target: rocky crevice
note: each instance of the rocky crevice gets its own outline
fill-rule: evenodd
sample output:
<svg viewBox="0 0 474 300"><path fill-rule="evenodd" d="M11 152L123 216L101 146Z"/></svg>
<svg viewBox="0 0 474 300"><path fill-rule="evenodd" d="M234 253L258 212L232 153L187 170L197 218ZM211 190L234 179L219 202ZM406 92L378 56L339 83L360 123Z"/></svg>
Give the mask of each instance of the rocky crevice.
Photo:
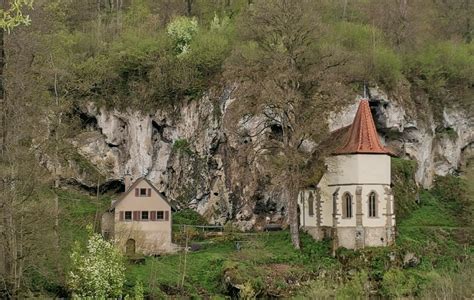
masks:
<svg viewBox="0 0 474 300"><path fill-rule="evenodd" d="M286 202L281 191L262 176L261 166L244 155L246 147L253 147L257 143L251 138L264 117L257 116L241 122L239 134L228 131L226 110L233 103L232 89L226 89L221 95L205 97L184 103L173 112L158 110L147 114L129 109L125 111L109 110L89 104L80 111L79 116L82 122L83 131L70 141L84 159L103 174L112 186L128 173L135 177L145 176L180 207L192 207L214 223L222 224L233 218L241 228L251 228L264 216L270 217L273 222L283 221ZM419 184L429 188L435 175L445 175L456 171L467 156L471 156L474 141L473 118L464 111L445 108L442 123L435 124L432 115L422 118L412 112L408 113L400 101L390 98L378 88L371 88L369 92L371 107L381 139L402 157L416 160L418 164L416 179ZM353 103L337 113L331 114L328 127L333 130L350 124L358 105L358 98ZM74 173L74 168L63 174L64 179L73 178L85 187L94 185L86 177ZM279 139L279 128L270 126L265 137Z"/></svg>

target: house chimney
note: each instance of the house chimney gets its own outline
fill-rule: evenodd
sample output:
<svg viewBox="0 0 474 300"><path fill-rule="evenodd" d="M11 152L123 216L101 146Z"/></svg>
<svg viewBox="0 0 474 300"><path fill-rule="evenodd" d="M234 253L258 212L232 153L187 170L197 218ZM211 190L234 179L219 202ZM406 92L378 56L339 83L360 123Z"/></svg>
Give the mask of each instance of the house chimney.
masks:
<svg viewBox="0 0 474 300"><path fill-rule="evenodd" d="M127 173L128 174L124 175L124 179L125 191L128 191L132 184L133 179L131 175Z"/></svg>

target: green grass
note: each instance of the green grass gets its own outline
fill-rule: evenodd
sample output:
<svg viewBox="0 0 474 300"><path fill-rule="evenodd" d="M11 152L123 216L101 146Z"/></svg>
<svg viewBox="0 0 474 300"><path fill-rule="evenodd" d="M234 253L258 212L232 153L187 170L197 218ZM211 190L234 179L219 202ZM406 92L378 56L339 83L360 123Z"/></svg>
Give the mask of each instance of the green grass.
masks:
<svg viewBox="0 0 474 300"><path fill-rule="evenodd" d="M232 243L223 243L208 244L202 251L188 253L186 273L184 284L184 289L187 294L194 294L204 290L209 293L219 293L219 274L225 260L234 250ZM129 265L127 271L127 281L132 284L138 280L143 282L147 291L150 292L150 287L157 285L160 289L172 291L173 290L178 290L183 276L184 258L184 254L177 254L173 255L168 255L158 258L148 257L143 265Z"/></svg>
<svg viewBox="0 0 474 300"><path fill-rule="evenodd" d="M179 289L183 273L184 257L182 253L155 258L147 258L144 265L129 265L127 274L130 285L139 280L145 283L145 288L148 293L153 293L153 286L157 286L162 290L174 292L187 296L196 295L204 296L215 295L222 295L228 293L224 278L228 276L234 284L247 284L252 289L264 295L269 291L283 295L294 287L288 286L287 282L288 278L300 278L307 276L322 268L331 268L337 265L337 261L330 256L329 242L317 242L307 235L302 233L302 244L303 248L301 252L296 251L291 244L288 231L267 233L239 234L233 235L233 240L223 237L208 240L202 244L203 248L196 252L189 253L187 257L187 269L183 289ZM237 242L242 246L238 252L235 246Z"/></svg>
<svg viewBox="0 0 474 300"><path fill-rule="evenodd" d="M462 281L471 277L473 261L472 230L457 215L459 205L467 205L465 199L459 204L455 195L466 194L457 178L439 180L441 185L431 191L419 190L412 185L414 167L408 163L397 161L396 173L402 187L398 196L407 196L405 215L397 220L398 235L395 245L383 248L368 248L357 251L342 249L338 250L336 259L331 256L330 241L315 242L308 234L301 234L302 251L293 250L288 231L249 234L232 232L222 237L194 240L202 246L200 251L188 253L186 273L182 287L184 259L183 252L156 258L147 256L143 264L128 264L127 269L126 293L130 293L137 281L142 282L147 295L157 298L164 298L170 296L190 298L204 298L236 296L229 282L244 290L239 295L291 297L296 296L303 298L322 296L341 298L361 298L373 293L386 297L423 297L434 298L442 296L450 298L466 295L473 290L472 285L461 285ZM93 222L96 209L102 212L109 204L109 197L104 197L96 204L95 198L72 191L64 191L60 193L61 217L60 228L65 264L74 240L84 241L86 235L85 226ZM190 224L203 222L196 214L189 211L182 211L173 216L174 222ZM414 253L421 261L416 267L403 267L403 258L407 252ZM474 177L474 172L470 168L463 174L464 180ZM413 202L418 191L420 195L420 203ZM237 251L235 245L238 240L242 250ZM473 187L467 184L468 191Z"/></svg>
<svg viewBox="0 0 474 300"><path fill-rule="evenodd" d="M458 225L457 221L448 209L437 199L433 195L427 191L421 191L420 196L420 201L421 203L419 207L411 212L411 214L405 219L401 221L398 227L402 229L405 227L424 226L435 226L454 227Z"/></svg>
<svg viewBox="0 0 474 300"><path fill-rule="evenodd" d="M96 211L98 211L100 217L101 215L110 204L110 196L101 196L98 202L96 201L96 197L87 195L74 190L69 189L67 190L58 190L60 212L59 225L59 235L61 251L61 257L55 258L60 260L66 272L70 263L70 255L75 242L84 243L87 239L87 233L86 226L94 223Z"/></svg>

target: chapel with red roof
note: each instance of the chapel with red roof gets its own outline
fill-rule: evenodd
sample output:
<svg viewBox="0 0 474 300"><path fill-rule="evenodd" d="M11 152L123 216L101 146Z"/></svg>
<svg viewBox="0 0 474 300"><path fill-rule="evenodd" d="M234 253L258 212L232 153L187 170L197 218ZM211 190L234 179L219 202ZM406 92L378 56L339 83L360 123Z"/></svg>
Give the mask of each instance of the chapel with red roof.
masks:
<svg viewBox="0 0 474 300"><path fill-rule="evenodd" d="M391 187L391 156L396 155L382 144L378 135L367 99L361 99L352 124L348 126L337 130L331 134L331 143L333 147L330 157L326 160L327 170L318 184L316 189L307 189L300 192L298 203L300 211L300 226L316 239L333 238L333 249L340 247L351 249L359 249L368 246L385 246L393 243L395 235L395 224L394 199Z"/></svg>

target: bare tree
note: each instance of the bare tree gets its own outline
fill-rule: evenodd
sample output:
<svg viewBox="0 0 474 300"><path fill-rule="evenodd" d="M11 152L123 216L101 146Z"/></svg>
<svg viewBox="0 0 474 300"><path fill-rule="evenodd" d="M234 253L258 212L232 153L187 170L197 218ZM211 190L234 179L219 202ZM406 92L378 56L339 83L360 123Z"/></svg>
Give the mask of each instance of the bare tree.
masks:
<svg viewBox="0 0 474 300"><path fill-rule="evenodd" d="M345 60L334 53L325 52L317 43L320 35L319 21L317 15L317 6L311 1L292 1L281 0L257 2L249 11L242 25L241 32L244 46L234 53L227 67L227 77L238 84L236 91L238 100L229 110L235 116L231 124L237 132L245 123L257 116L263 116L251 138L255 141L249 147L250 154L265 165L274 184L283 188L288 202L288 220L290 227L292 242L296 249L300 248L297 208L298 192L310 183L316 183L319 173L312 163L321 159L324 155L315 145L325 137L327 130L325 114L328 110L328 95L323 93L325 81L331 80L330 74L344 64Z"/></svg>

